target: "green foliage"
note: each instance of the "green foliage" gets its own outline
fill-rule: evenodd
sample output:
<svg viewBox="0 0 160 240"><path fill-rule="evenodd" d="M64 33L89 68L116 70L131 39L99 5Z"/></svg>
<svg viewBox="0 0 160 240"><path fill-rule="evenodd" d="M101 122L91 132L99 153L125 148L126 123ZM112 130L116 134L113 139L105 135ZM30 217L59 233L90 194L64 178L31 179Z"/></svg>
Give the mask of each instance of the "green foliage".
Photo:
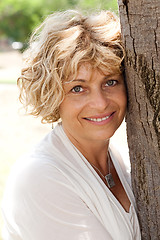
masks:
<svg viewBox="0 0 160 240"><path fill-rule="evenodd" d="M13 41L19 41L25 43L28 39L31 33L36 26L49 14L53 12L58 10L73 9L84 9L89 10L89 9L93 10L100 9L109 9L117 11L117 0L7 0L3 1L0 1L0 37L6 37Z"/></svg>
<svg viewBox="0 0 160 240"><path fill-rule="evenodd" d="M39 3L35 5L35 1L25 0L24 1L18 0L7 0L4 5L4 1L0 3L0 35L9 37L11 40L24 42L30 33L33 28L39 23L42 16L42 12Z"/></svg>
<svg viewBox="0 0 160 240"><path fill-rule="evenodd" d="M77 6L78 6L83 9L106 9L111 10L117 12L118 7L117 2L117 0L79 0L81 1L77 1Z"/></svg>

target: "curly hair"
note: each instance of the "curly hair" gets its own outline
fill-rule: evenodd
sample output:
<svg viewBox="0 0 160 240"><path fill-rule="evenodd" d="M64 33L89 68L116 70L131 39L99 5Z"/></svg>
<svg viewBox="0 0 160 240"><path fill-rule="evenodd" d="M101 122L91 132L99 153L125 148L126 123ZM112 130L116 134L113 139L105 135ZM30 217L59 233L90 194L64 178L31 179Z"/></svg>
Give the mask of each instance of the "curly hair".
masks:
<svg viewBox="0 0 160 240"><path fill-rule="evenodd" d="M68 79L72 74L76 75L80 64L87 62L91 63L92 67L101 69L102 71L107 69L107 73L122 73L123 69L122 64L124 57L124 50L122 45L121 38L119 18L113 13L109 11L103 11L89 15L82 15L79 11L71 10L54 13L48 16L44 22L35 31L31 37L29 47L25 53L24 58L25 67L22 69L21 74L17 81L18 86L20 89L20 94L19 98L26 108L27 112L35 116L42 116L42 123L49 123L57 121L60 117L59 112L59 107L64 98L63 81Z"/></svg>

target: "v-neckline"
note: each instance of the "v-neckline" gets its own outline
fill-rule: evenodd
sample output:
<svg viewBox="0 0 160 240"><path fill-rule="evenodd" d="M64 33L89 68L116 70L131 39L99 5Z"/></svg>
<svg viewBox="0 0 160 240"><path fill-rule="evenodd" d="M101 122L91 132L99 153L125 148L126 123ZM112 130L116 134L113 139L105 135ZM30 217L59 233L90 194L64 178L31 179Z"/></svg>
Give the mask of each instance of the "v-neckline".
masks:
<svg viewBox="0 0 160 240"><path fill-rule="evenodd" d="M125 181L127 185L127 182L124 176L123 178L123 173L119 163L115 161L115 158L113 152L112 154L112 150L109 144L109 150L108 148L114 166L118 176L129 200L130 202L129 212L126 211L124 207L123 207L119 201L109 189L103 181L96 171L89 162L86 158L77 148L70 140L67 135L66 135L62 126L61 124L61 126L62 130L66 137L73 147L80 155L81 157L85 159L85 160L90 166L96 174L102 183L106 190L109 194L110 198L116 207L122 209L123 212L128 215L130 214L130 210L132 205L131 196L130 198L129 193L125 186L124 181ZM121 175L120 173L121 171ZM117 171L118 170L120 171Z"/></svg>

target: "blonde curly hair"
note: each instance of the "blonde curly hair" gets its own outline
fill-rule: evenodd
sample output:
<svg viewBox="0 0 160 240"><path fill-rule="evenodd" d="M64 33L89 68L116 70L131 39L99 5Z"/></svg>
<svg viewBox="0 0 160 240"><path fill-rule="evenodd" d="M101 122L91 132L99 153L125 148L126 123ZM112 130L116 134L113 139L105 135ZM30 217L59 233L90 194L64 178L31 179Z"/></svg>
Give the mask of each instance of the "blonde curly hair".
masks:
<svg viewBox="0 0 160 240"><path fill-rule="evenodd" d="M45 21L36 30L31 37L29 48L25 53L24 58L25 67L22 69L21 74L17 81L18 86L20 89L20 94L19 99L25 106L28 113L33 115L42 117L42 122L52 123L56 121L60 118L59 111L59 107L64 98L63 81L68 79L70 75L75 74L76 76L80 64L87 62L91 63L92 67L101 69L102 71L107 69L107 73L120 73L123 71L122 64L124 56L124 50L121 42L121 38L119 18L113 13L109 11L103 11L89 15L89 16L81 14L79 11L71 10L54 13L47 17Z"/></svg>

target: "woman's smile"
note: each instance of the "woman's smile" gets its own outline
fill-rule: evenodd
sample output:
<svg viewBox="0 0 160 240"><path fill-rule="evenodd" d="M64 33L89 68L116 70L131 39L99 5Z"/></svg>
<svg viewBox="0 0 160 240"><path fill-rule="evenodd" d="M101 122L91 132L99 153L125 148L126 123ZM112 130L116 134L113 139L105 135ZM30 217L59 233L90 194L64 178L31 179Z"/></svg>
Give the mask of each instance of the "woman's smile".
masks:
<svg viewBox="0 0 160 240"><path fill-rule="evenodd" d="M111 120L115 113L116 112L112 112L112 113L105 114L104 116L100 115L99 116L97 115L89 117L83 118L89 121L93 124L102 125L107 123Z"/></svg>

